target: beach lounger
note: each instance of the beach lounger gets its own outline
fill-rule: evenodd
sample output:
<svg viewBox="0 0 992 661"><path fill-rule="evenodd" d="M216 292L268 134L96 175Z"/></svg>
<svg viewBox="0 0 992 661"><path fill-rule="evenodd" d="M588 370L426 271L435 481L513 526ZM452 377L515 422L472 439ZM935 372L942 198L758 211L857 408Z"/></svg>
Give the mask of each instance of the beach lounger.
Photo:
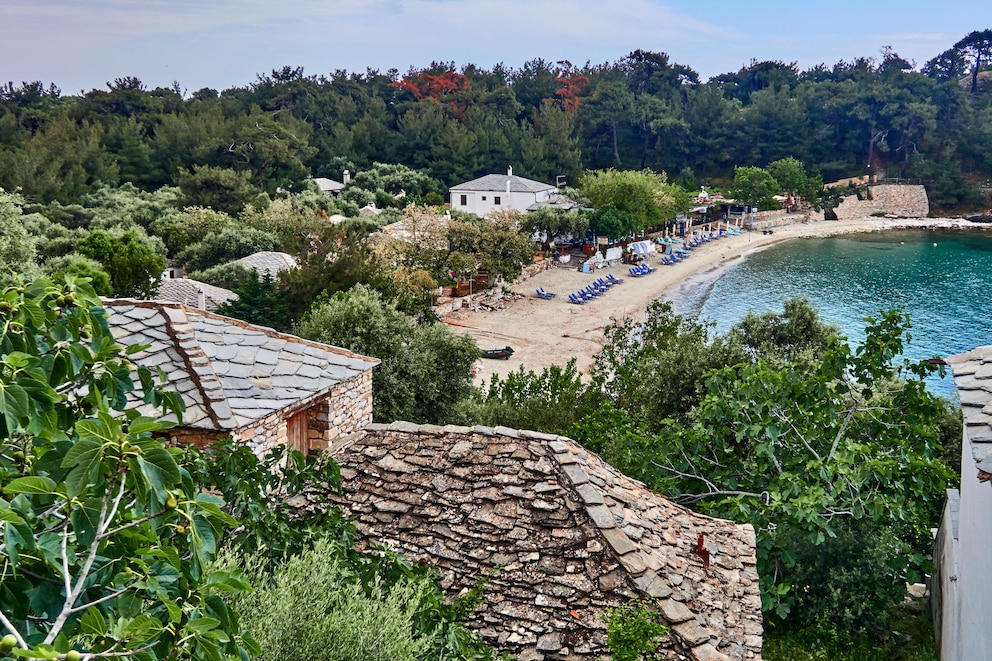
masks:
<svg viewBox="0 0 992 661"><path fill-rule="evenodd" d="M611 274L607 274L607 279L614 284L621 284L625 281L622 279L617 278Z"/></svg>
<svg viewBox="0 0 992 661"><path fill-rule="evenodd" d="M543 290L543 288L538 288L536 291L537 296L543 299L548 300L552 299L552 298L556 297L556 294Z"/></svg>
<svg viewBox="0 0 992 661"><path fill-rule="evenodd" d="M585 304L585 301L579 298L575 293L568 295L568 299L570 303L582 305Z"/></svg>

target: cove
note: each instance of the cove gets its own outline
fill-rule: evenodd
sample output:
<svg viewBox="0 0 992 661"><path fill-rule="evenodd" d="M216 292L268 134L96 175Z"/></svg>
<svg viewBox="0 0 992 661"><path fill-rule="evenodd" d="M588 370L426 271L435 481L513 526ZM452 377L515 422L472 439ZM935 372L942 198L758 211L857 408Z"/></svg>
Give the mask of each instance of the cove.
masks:
<svg viewBox="0 0 992 661"><path fill-rule="evenodd" d="M696 276L666 297L680 314L697 314L716 323L717 332L725 332L751 310L756 312L781 311L784 299L804 296L818 309L823 320L838 326L854 347L864 339L865 316L878 316L879 310L899 308L910 314L912 341L907 345L905 356L913 360L960 353L981 345L992 344L992 233L980 232L911 230L849 235L818 239L792 240L750 255L718 272ZM957 399L950 372L944 379L932 377L927 385L937 394Z"/></svg>

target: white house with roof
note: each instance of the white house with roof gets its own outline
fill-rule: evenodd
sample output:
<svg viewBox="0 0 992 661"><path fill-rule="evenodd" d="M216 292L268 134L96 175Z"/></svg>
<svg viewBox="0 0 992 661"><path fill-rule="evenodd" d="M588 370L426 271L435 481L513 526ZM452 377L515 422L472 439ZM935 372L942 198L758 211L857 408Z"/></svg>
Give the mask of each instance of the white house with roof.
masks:
<svg viewBox="0 0 992 661"><path fill-rule="evenodd" d="M505 175L491 174L449 188L450 204L452 209L475 214L483 217L494 211L504 210L531 211L546 206L570 209L579 207L576 203L561 194L556 186L513 175L512 166L509 166Z"/></svg>
<svg viewBox="0 0 992 661"><path fill-rule="evenodd" d="M935 544L936 571L931 584L934 621L942 661L967 661L992 658L992 521L992 346L985 346L946 359L953 372L962 407L963 429L960 489L950 489Z"/></svg>

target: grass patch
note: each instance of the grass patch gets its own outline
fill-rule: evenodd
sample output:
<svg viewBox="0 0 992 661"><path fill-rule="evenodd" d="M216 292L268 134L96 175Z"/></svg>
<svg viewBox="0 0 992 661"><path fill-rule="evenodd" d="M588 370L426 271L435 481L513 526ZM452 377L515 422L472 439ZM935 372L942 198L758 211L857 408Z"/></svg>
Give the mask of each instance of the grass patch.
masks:
<svg viewBox="0 0 992 661"><path fill-rule="evenodd" d="M811 630L769 629L765 633L762 657L768 661L939 661L930 612L928 608L919 613L901 609L894 609L890 616L891 630L885 639L863 639L852 643L835 631Z"/></svg>

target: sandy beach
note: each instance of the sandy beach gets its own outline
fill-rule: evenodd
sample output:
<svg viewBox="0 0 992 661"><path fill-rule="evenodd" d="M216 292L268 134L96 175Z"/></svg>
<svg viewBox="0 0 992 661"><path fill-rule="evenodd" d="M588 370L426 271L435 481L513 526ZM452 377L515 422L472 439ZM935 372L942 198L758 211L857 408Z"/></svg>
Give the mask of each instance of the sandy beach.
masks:
<svg viewBox="0 0 992 661"><path fill-rule="evenodd" d="M552 268L510 287L514 295L503 300L503 310L461 309L446 315L443 320L454 333L469 333L482 349L510 346L516 351L509 360L485 360L477 382L488 381L492 374L504 375L523 366L529 370L539 371L550 365L565 365L572 356L583 373L592 366L592 358L603 344L603 331L613 318L641 318L650 302L676 289L689 278L722 269L752 253L788 240L900 229L980 229L989 227L958 219L870 219L809 222L776 227L771 235L756 231L719 238L696 248L688 259L673 266L661 265L656 255L648 261L657 271L641 278L629 278L627 265L616 265L587 274L570 267ZM609 274L626 281L584 305L570 304L566 296ZM552 300L540 299L534 294L537 287L559 294Z"/></svg>

